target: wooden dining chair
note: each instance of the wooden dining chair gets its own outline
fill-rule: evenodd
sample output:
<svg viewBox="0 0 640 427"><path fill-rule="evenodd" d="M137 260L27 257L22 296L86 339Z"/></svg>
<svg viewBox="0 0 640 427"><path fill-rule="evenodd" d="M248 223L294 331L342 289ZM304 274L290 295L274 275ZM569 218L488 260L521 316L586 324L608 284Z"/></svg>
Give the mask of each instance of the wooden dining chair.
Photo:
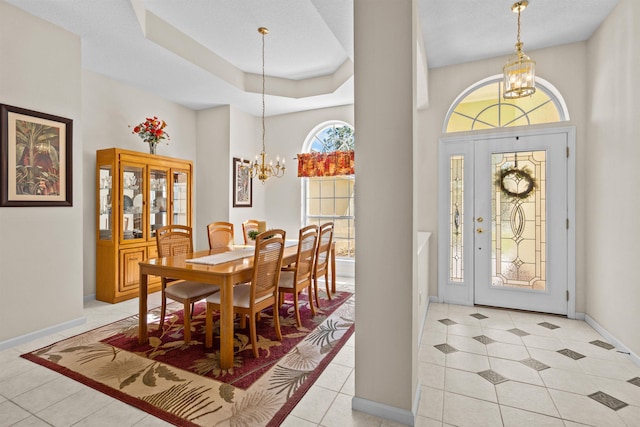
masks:
<svg viewBox="0 0 640 427"><path fill-rule="evenodd" d="M207 231L210 250L211 249L228 246L232 246L234 243L234 224L227 222L214 222L207 225Z"/></svg>
<svg viewBox="0 0 640 427"><path fill-rule="evenodd" d="M278 307L283 303L285 294L289 293L293 294L293 299L297 326L302 327L299 310L299 293L305 289L308 289L308 294L309 304L312 314L316 314L313 301L313 278L314 266L318 236L318 225L310 225L299 230L298 247L297 254L295 263L290 266L283 267L280 276L278 289L279 293Z"/></svg>
<svg viewBox="0 0 640 427"><path fill-rule="evenodd" d="M163 277L161 278L162 286L161 290L162 294L161 314L160 319L159 330L163 329L166 313L167 299L177 301L183 304L184 324L184 340L185 344L190 342L191 338L191 320L193 305L196 302L206 297L219 291L219 287L215 285L197 282L174 279ZM193 240L191 227L180 225L168 225L156 229L156 237L158 257L167 257L187 254L193 252Z"/></svg>
<svg viewBox="0 0 640 427"><path fill-rule="evenodd" d="M319 231L318 243L316 247L316 256L313 274L315 298L317 306L320 307L318 293L318 281L320 277L324 276L325 280L327 295L329 300L332 299L329 282L329 270L330 254L332 243L334 228L334 222L328 222L320 226Z"/></svg>
<svg viewBox="0 0 640 427"><path fill-rule="evenodd" d="M280 229L274 229L262 233L257 236L255 244L254 265L252 279L250 283L235 285L233 291L234 313L249 317L250 336L254 357L259 358L256 328L256 318L262 310L271 306L273 307L273 320L278 340L282 340L277 302L278 298L278 284L284 251L285 231ZM207 299L206 322L206 328L213 328L213 311L220 310L220 293L210 295Z"/></svg>
<svg viewBox="0 0 640 427"><path fill-rule="evenodd" d="M252 239L248 237L250 236L248 235L250 231L258 231L259 225L257 220L254 220L251 219L247 220L242 223L244 242L245 245L252 245L256 242Z"/></svg>

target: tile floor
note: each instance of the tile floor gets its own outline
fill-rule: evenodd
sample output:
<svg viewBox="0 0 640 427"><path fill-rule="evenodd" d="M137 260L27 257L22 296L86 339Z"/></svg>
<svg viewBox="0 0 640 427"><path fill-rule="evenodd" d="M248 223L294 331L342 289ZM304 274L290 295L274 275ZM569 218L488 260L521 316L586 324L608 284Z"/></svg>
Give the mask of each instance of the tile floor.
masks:
<svg viewBox="0 0 640 427"><path fill-rule="evenodd" d="M469 307L432 303L429 308L426 328L421 345L419 373L422 386L417 426L560 426L564 427L593 426L640 426L640 369L584 322L559 317L478 307ZM143 412L47 369L22 359L18 355L138 312L136 299L115 305L92 301L85 304L86 325L0 352L0 426L162 426L168 424ZM399 427L398 424L351 410L351 399L354 393L354 335L284 422L284 427L335 426ZM339 288L353 291L353 279L339 278ZM150 306L159 305L159 296L150 295Z"/></svg>

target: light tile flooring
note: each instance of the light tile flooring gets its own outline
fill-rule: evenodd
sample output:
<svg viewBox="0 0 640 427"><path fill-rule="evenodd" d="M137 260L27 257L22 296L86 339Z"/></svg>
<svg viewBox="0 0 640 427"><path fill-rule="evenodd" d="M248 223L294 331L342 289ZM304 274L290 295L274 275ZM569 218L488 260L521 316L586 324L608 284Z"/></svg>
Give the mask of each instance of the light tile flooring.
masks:
<svg viewBox="0 0 640 427"><path fill-rule="evenodd" d="M570 320L560 317L476 307L469 307L432 303L429 308L426 328L421 345L419 373L422 386L417 426L561 426L565 427L592 426L640 426L640 368L632 363L628 356L607 345L604 339L584 322ZM62 339L119 319L137 312L137 299L114 305L92 301L84 305L88 324L0 352L0 426L160 426L168 424L141 411L65 377L23 359L19 355ZM398 427L398 424L351 410L351 399L354 393L354 338L353 336L284 422L285 427L326 426L351 426ZM353 291L353 279L338 278L339 288ZM150 295L150 306L159 305L159 296Z"/></svg>

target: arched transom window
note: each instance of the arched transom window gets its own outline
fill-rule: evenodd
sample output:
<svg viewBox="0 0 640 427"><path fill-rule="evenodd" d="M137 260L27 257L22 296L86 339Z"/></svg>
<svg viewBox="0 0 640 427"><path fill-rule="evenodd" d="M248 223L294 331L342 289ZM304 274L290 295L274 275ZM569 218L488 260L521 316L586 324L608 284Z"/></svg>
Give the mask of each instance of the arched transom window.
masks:
<svg viewBox="0 0 640 427"><path fill-rule="evenodd" d="M536 91L532 96L515 99L505 100L502 95L502 75L496 75L480 81L471 86L460 94L449 109L443 127L443 133L488 129L556 122L569 120L569 115L563 99L553 85L543 79L536 77Z"/></svg>

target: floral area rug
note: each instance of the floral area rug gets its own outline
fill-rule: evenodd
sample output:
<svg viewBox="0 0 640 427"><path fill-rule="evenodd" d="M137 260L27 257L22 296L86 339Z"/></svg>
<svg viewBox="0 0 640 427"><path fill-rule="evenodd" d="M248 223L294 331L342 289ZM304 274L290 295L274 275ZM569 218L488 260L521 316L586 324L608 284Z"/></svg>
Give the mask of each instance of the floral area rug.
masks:
<svg viewBox="0 0 640 427"><path fill-rule="evenodd" d="M331 300L321 299L321 309L312 317L306 299L301 302L300 313L303 325L297 328L292 302L287 300L279 309L283 341L277 341L273 327L272 309L263 310L257 329L260 358L254 359L247 328L241 330L236 319L234 346L234 368L227 370L219 369L218 321L214 319L214 348L204 349L205 303L197 303L192 320L192 341L187 345L183 340L181 304L170 304L163 331L157 331L159 308L149 311L150 324L149 343L141 346L137 342L138 316L133 316L23 355L27 359L56 371L174 424L182 426L214 426L219 425L242 426L276 426L280 424L337 353L354 331L354 297L349 292L338 292Z"/></svg>

